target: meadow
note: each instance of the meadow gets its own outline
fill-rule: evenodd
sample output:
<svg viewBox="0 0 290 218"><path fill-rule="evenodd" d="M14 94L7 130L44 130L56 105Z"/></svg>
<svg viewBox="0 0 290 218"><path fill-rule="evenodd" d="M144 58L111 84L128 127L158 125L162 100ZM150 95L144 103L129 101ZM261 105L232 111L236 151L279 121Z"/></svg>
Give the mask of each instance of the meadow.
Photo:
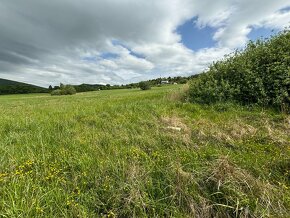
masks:
<svg viewBox="0 0 290 218"><path fill-rule="evenodd" d="M179 99L181 85L171 85L144 91L137 89L97 91L77 94L73 96L51 96L47 94L33 94L0 96L0 217L290 217L290 131L290 116L277 111L254 106L245 106L229 103L206 105L185 102Z"/></svg>

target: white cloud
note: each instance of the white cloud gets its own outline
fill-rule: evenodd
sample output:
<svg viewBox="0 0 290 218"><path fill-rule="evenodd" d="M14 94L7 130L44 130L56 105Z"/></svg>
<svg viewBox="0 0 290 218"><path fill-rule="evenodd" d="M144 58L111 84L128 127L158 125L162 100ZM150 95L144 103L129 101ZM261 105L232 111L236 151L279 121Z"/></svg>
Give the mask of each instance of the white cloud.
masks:
<svg viewBox="0 0 290 218"><path fill-rule="evenodd" d="M46 86L50 84L56 84L60 82L69 83L125 83L160 76L188 75L198 73L207 68L212 61L219 59L236 48L244 45L248 39L247 36L253 27L261 27L282 29L290 23L290 12L280 10L290 5L289 0L250 0L201 0L109 0L103 1L85 0L81 1L73 0L54 0L46 1L32 0L20 1L2 0L0 6L0 77L28 82ZM193 17L197 18L195 25L199 28L209 26L216 29L213 39L217 42L215 47L193 51L185 47L181 42L181 37L176 31L177 27ZM103 53L115 54L115 58L102 58Z"/></svg>
<svg viewBox="0 0 290 218"><path fill-rule="evenodd" d="M265 19L261 22L261 26L263 26L267 28L271 28L282 29L284 27L289 27L290 25L290 11L285 11L287 12L277 12L272 14Z"/></svg>
<svg viewBox="0 0 290 218"><path fill-rule="evenodd" d="M290 24L290 20L289 13L290 12L286 13L280 10L290 5L290 2L287 0L265 0L262 2L258 0L238 0L240 1L235 1L232 5L229 1L228 4L224 9L224 14L231 14L222 21L220 21L221 24L214 36L214 39L218 41L219 45L223 47L235 48L244 46L248 39L247 36L250 33L254 26L258 27L275 28L280 30ZM209 19L208 25L215 26ZM231 11L231 13L227 12Z"/></svg>

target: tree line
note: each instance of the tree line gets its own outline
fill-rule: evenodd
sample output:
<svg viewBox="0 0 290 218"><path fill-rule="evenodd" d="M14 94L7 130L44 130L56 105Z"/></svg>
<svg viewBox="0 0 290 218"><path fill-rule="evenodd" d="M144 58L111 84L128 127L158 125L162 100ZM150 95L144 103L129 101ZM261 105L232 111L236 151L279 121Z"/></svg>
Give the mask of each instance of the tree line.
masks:
<svg viewBox="0 0 290 218"><path fill-rule="evenodd" d="M103 90L126 89L141 88L140 86L144 87L143 83L146 83L146 86L152 87L153 86L157 86L161 85L161 81L168 81L169 84L177 83L182 84L197 76L193 75L194 76L184 77L179 76L177 77L166 77L154 79L146 81L143 81L139 83L134 83L119 85L115 85L105 84L107 85L99 84L92 84L70 85L66 85L66 86L74 88L76 92L83 92ZM55 90L60 90L63 89L62 84L58 86L53 86L51 85L47 88L37 86L8 80L0 79L0 95L11 94L17 94L40 93L51 93L55 91L54 94L60 94L61 92Z"/></svg>
<svg viewBox="0 0 290 218"><path fill-rule="evenodd" d="M87 84L75 85L71 85L75 90L77 92L84 92L93 91L106 90L123 89L127 89L140 88L144 90L145 89L149 89L148 87L160 86L162 83L162 81L167 81L169 85L170 84L174 84L175 83L180 84L184 84L188 82L189 80L197 77L197 75L191 75L193 76L185 77L180 76L174 77L161 77L156 79L152 79L147 81L143 81L136 83L125 84L119 85L112 85L108 84L104 85L100 84ZM51 85L49 86L48 91L51 92L57 90L61 90L61 83L60 86L56 86L52 87ZM146 88L143 87L147 86L146 87Z"/></svg>
<svg viewBox="0 0 290 218"><path fill-rule="evenodd" d="M47 93L48 91L48 89L31 85L26 84L20 85L22 84L18 84L16 85L0 85L0 95L9 94L20 94L37 93Z"/></svg>

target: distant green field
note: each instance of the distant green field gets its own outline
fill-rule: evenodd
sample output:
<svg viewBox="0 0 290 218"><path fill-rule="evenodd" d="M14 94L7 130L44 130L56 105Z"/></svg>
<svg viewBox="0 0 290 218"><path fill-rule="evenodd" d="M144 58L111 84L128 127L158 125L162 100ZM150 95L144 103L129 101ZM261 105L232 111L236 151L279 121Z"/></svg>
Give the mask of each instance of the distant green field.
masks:
<svg viewBox="0 0 290 218"><path fill-rule="evenodd" d="M82 93L72 96L59 96L53 97L47 94L7 95L0 98L0 217L228 217L289 217L290 213L290 131L290 117L272 110L228 104L217 104L210 106L186 103L175 100L181 85L159 87L145 92L137 89L127 90L113 90Z"/></svg>

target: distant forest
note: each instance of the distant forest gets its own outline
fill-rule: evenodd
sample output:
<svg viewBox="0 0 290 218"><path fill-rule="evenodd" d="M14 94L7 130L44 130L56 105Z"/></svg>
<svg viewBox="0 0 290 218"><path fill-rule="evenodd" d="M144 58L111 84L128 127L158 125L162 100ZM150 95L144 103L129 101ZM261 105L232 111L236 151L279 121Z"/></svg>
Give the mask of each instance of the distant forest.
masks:
<svg viewBox="0 0 290 218"><path fill-rule="evenodd" d="M48 92L48 89L46 88L41 87L24 83L8 80L4 79L0 79L0 95L9 94L18 94L37 93L44 93Z"/></svg>
<svg viewBox="0 0 290 218"><path fill-rule="evenodd" d="M139 88L139 84L141 83L129 83L131 84L121 85L112 85L108 84L104 85L96 84L95 85L87 84L76 85L74 86L77 92L82 92L93 91L102 90L121 89L126 89ZM175 83L179 84L183 84L187 83L190 79L195 78L199 75L192 75L194 76L184 77L179 76L177 77L166 77L154 79L146 81L142 81L142 82L146 82L150 86L155 87L153 86L158 86L162 84L162 81L169 84L173 84ZM59 87L57 86L52 89L58 89Z"/></svg>
<svg viewBox="0 0 290 218"><path fill-rule="evenodd" d="M48 93L54 90L60 89L59 88L59 86L50 86L47 88L37 86L29 84L13 81L4 79L0 79L0 95L9 94L16 94L39 93ZM77 92L83 92L103 90L120 89L126 89L139 88L139 83L129 83L131 84L121 85L112 85L108 84L104 85L100 84L88 84L74 85L75 88ZM169 84L173 84L175 83L179 84L183 84L187 83L187 81L193 78L197 77L197 75L192 75L194 76L184 77L179 76L177 77L166 77L154 79L147 81L146 82L151 86L156 86L161 85L162 81Z"/></svg>

